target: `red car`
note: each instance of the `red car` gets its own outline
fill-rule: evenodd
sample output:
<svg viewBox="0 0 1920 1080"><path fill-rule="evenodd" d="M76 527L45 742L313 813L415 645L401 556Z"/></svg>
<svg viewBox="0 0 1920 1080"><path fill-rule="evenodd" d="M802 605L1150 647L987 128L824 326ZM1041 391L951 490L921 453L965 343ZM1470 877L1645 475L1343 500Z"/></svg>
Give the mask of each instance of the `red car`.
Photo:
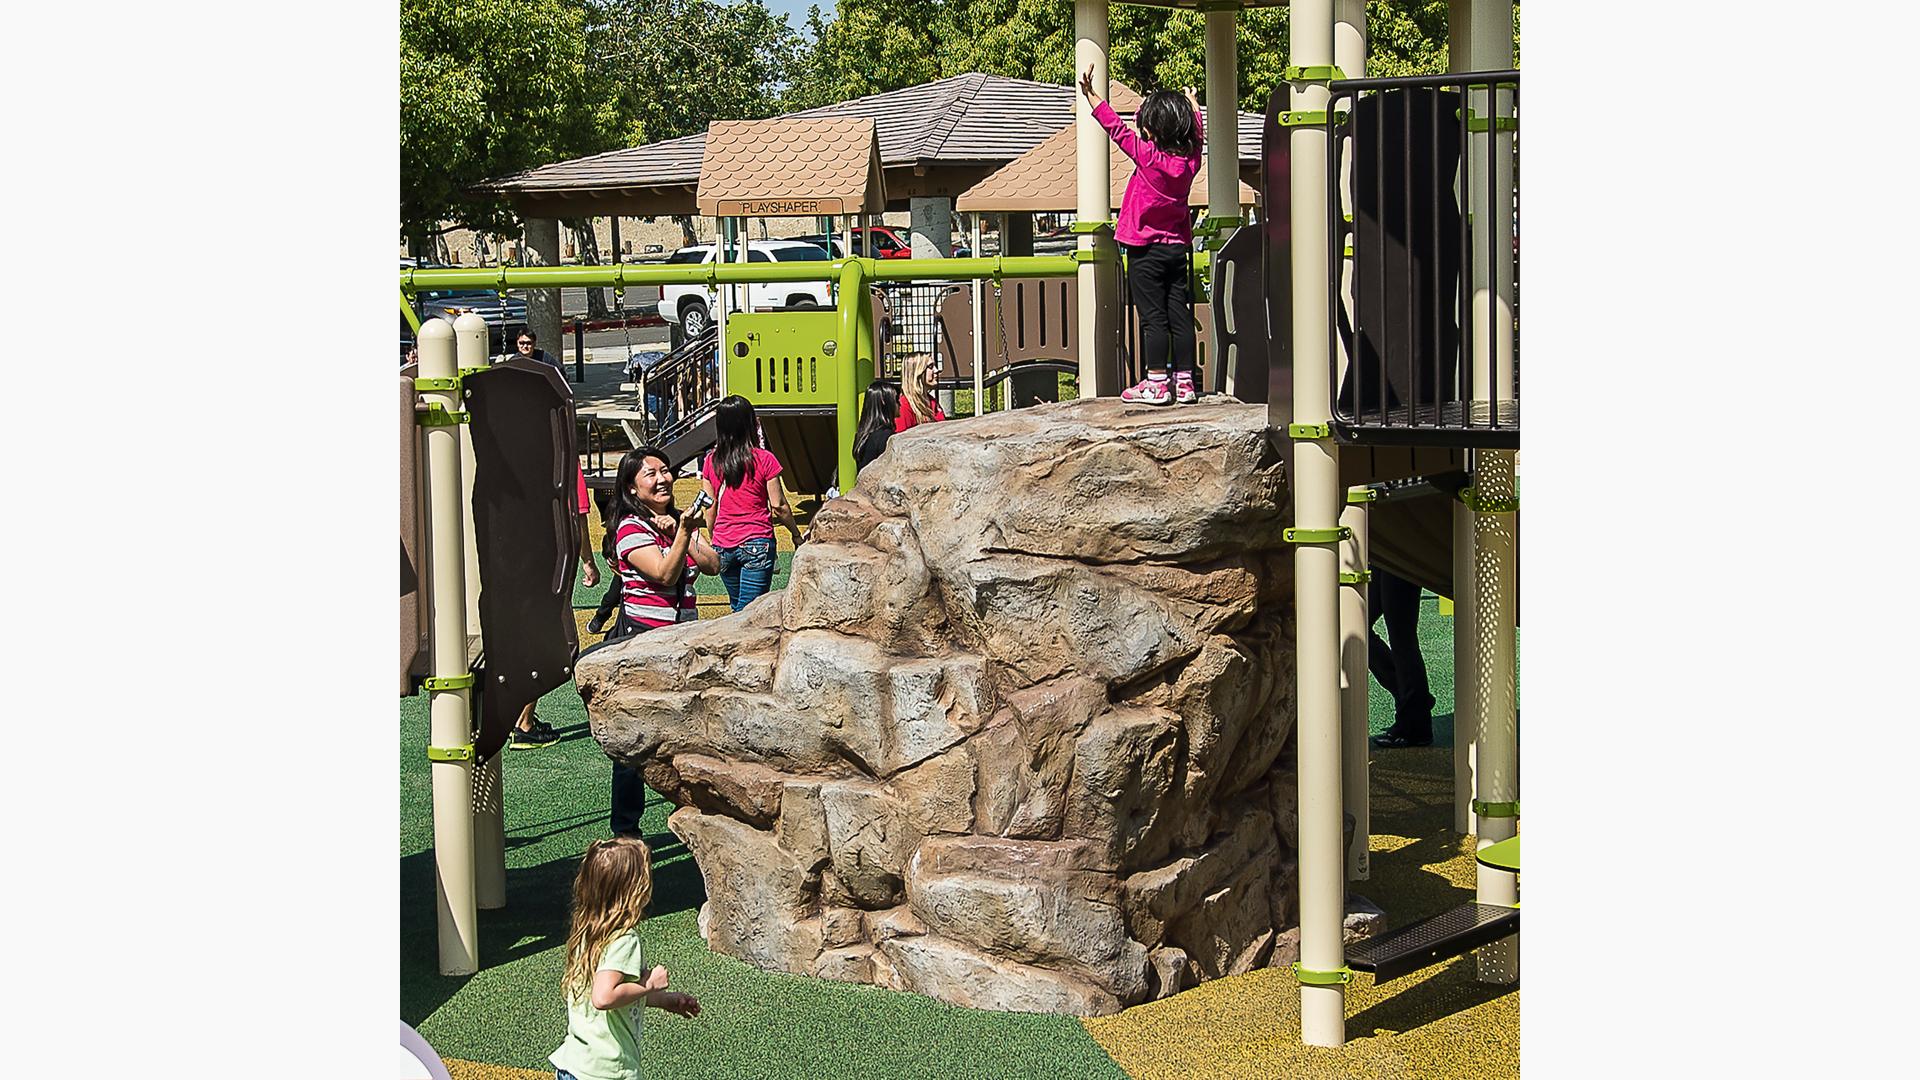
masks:
<svg viewBox="0 0 1920 1080"><path fill-rule="evenodd" d="M872 230L872 247L869 251L865 237L866 229L857 227L853 230L856 252L873 258L888 259L902 259L911 257L911 247L904 238L887 226L875 226ZM842 253L842 234L836 233L831 237L821 234L794 237L795 240L812 243L824 248L837 259Z"/></svg>

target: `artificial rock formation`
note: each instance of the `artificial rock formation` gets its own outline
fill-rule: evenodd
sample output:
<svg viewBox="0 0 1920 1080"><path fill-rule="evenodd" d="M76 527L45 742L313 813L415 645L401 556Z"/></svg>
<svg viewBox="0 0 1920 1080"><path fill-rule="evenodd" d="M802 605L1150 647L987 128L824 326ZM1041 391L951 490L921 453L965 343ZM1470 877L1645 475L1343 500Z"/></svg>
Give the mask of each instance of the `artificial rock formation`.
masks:
<svg viewBox="0 0 1920 1080"><path fill-rule="evenodd" d="M1285 484L1262 406L1221 401L1167 410L1103 398L916 428L896 437L849 494L821 508L787 586L731 617L665 628L580 658L577 675L597 740L678 806L668 824L694 854L707 886L699 926L710 947L765 968L892 987L975 1007L1097 1015L1267 963L1295 919L1290 736L1294 721L1291 553L1281 539Z"/></svg>

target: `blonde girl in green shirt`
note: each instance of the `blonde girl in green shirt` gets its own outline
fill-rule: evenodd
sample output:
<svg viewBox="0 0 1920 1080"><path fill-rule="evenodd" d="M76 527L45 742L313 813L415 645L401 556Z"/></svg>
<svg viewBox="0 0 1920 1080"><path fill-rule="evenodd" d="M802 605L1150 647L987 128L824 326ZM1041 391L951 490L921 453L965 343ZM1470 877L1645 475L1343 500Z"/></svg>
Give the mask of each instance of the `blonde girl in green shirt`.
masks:
<svg viewBox="0 0 1920 1080"><path fill-rule="evenodd" d="M668 973L663 966L646 967L639 929L652 893L649 850L639 838L628 836L593 842L584 856L573 887L572 920L566 948L563 994L568 1004L568 1031L563 1045L550 1056L558 1080L640 1080L640 1044L644 1007L650 1005L686 1017L698 1016L701 1006L691 994L668 991Z"/></svg>

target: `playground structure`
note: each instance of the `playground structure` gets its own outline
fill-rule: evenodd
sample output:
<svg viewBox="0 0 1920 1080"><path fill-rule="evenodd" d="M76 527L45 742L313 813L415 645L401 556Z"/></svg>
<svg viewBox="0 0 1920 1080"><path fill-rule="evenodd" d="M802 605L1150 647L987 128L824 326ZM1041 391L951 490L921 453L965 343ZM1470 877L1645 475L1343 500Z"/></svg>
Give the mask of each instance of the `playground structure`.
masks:
<svg viewBox="0 0 1920 1080"><path fill-rule="evenodd" d="M1514 672L1517 523L1518 357L1516 325L1518 73L1510 71L1511 3L1458 2L1454 74L1416 79L1366 79L1364 4L1318 0L1290 6L1287 80L1264 112L1261 222L1241 230L1235 169L1210 174L1207 216L1216 229L1213 383L1252 401L1264 395L1292 494L1296 629L1301 1035L1311 1046L1345 1041L1344 986L1355 968L1383 977L1476 947L1483 981L1517 979L1517 859L1481 861L1474 910L1441 913L1347 953L1340 934L1347 881L1366 877L1365 578L1374 563L1455 599L1456 829L1485 849L1517 837L1518 801ZM1127 372L1111 225L1108 142L1083 105L1076 104L1078 250L1070 257L1009 256L950 260L842 260L792 267L722 261L709 266L402 271L402 288L612 286L677 282L725 286L834 277L836 311L722 315L720 389L793 413L782 444L823 447L831 416L833 476L852 478L851 430L859 389L882 362L869 282L1024 282L1071 277L1075 368L1082 396L1112 396ZM477 771L468 720L461 541L457 427L429 420L432 653L437 855L442 861L442 971L474 971L472 897L458 883L488 877L482 841L460 837ZM452 361L457 328L421 329L423 416L455 417L465 389ZM1233 5L1185 3L1206 10L1208 101L1234 100ZM1106 0L1076 0L1076 66L1106 88ZM1233 151L1238 115L1219 109L1207 127L1209 161ZM1342 856L1342 817L1357 819L1356 859ZM1253 292L1264 293L1264 316L1250 326ZM577 512L565 494L542 493L554 506ZM983 388L988 364L976 361L968 374ZM823 454L805 467L816 481L826 473ZM975 316L972 358L983 355Z"/></svg>

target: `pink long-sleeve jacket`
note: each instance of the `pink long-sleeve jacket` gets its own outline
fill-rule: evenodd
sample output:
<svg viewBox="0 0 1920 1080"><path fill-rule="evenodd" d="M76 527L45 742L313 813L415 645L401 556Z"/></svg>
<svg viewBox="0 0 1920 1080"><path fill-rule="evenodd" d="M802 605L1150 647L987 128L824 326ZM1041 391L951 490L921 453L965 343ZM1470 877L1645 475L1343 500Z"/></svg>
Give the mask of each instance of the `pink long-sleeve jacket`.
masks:
<svg viewBox="0 0 1920 1080"><path fill-rule="evenodd" d="M1192 236L1188 205L1191 188L1201 163L1200 151L1188 156L1169 154L1138 135L1117 115L1108 102L1102 101L1092 113L1116 144L1136 165L1126 187L1114 235L1120 243L1137 245L1155 243L1191 245ZM1204 122L1196 108L1196 135L1204 142Z"/></svg>

